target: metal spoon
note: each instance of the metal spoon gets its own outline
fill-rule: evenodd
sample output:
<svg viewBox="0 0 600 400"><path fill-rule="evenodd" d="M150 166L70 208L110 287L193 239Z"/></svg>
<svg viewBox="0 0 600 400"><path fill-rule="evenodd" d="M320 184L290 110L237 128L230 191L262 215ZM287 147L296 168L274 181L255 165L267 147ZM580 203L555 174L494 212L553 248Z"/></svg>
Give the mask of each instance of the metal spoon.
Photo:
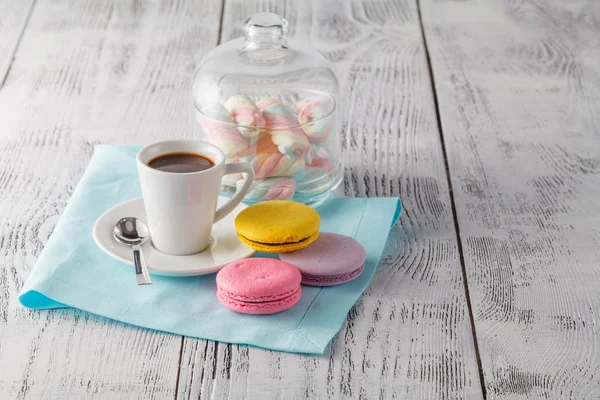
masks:
<svg viewBox="0 0 600 400"><path fill-rule="evenodd" d="M136 280L138 285L143 285L152 284L152 282L143 255L140 245L144 243L149 237L149 232L144 222L134 217L126 217L118 221L114 228L113 233L116 240L124 244L131 246L133 251L133 256L136 274Z"/></svg>

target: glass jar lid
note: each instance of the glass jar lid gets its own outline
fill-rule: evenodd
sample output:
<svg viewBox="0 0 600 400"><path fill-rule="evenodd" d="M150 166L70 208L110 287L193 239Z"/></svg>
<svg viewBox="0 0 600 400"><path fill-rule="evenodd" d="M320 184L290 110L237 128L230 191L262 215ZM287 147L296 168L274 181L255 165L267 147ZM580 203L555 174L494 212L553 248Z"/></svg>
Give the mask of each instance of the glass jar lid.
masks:
<svg viewBox="0 0 600 400"><path fill-rule="evenodd" d="M255 102L270 98L288 104L294 104L303 99L318 97L324 110L324 118L335 111L338 99L339 85L334 73L324 58L306 43L287 38L288 22L280 16L272 13L259 13L248 19L244 25L245 37L227 42L208 53L198 66L194 74L192 89L193 104L197 112L209 118L214 117L212 110L216 104L222 105L233 96L246 95Z"/></svg>
<svg viewBox="0 0 600 400"><path fill-rule="evenodd" d="M315 205L326 199L331 191L341 183L343 168L340 160L338 112L339 86L334 73L324 58L306 42L286 38L289 23L279 15L263 13L249 18L244 25L245 37L228 42L211 51L202 61L195 71L192 88L195 119L201 129L203 139L219 147L229 162L248 162L254 170L254 182L244 201L251 202L278 199L290 199L306 204ZM222 180L221 194L228 196L236 192L245 182L245 177L234 174Z"/></svg>

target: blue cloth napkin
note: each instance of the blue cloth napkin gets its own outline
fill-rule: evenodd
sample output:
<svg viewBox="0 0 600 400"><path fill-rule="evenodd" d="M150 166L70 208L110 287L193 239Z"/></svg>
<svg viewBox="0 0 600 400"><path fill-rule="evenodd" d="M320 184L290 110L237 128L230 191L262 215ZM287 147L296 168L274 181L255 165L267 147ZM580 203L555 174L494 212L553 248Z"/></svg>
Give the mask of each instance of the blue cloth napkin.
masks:
<svg viewBox="0 0 600 400"><path fill-rule="evenodd" d="M136 286L133 268L112 258L99 249L92 238L92 228L97 218L108 209L121 202L141 195L135 162L135 156L139 148L101 145L96 147L91 161L20 294L20 301L24 306L35 309L73 307L116 320L148 328L194 337L232 343L246 344L285 352L324 354L328 344L341 327L349 310L362 294L372 277L383 251L390 229L398 218L401 208L399 198L344 198L328 200L317 209L321 217L321 231L335 232L355 237L367 250L367 260L363 274L354 281L334 287L322 288L303 286L303 294L299 303L285 312L264 316L238 314L220 305L215 295L215 274L190 278L165 277L153 275L153 286Z"/></svg>

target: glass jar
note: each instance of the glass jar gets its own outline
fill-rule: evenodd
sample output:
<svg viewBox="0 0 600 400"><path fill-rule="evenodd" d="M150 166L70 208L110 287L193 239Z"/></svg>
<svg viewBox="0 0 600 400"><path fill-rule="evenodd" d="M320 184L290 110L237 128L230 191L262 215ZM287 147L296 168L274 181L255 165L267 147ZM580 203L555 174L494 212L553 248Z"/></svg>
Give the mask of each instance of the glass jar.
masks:
<svg viewBox="0 0 600 400"><path fill-rule="evenodd" d="M244 199L247 203L276 199L290 199L314 206L326 198L342 181L338 116L339 86L335 75L323 57L307 44L285 38L289 23L283 18L273 13L260 13L248 19L244 25L245 37L227 42L211 51L201 62L194 73L192 88L195 121L201 130L203 139L217 145L226 155L229 162L249 162L254 167L255 183ZM222 186L222 194L231 196L243 182L243 176L225 176Z"/></svg>

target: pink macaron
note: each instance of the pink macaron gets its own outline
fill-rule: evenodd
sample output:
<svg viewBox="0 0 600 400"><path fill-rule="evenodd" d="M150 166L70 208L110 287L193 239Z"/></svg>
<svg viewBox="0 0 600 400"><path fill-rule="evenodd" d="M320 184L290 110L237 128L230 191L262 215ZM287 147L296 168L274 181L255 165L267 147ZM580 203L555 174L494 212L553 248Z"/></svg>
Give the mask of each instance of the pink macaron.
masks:
<svg viewBox="0 0 600 400"><path fill-rule="evenodd" d="M307 247L297 251L279 254L280 259L294 266L302 273L302 284L314 286L332 286L348 282L356 278L362 273L366 259L366 252L362 245L351 237L334 233L321 232L315 242Z"/></svg>
<svg viewBox="0 0 600 400"><path fill-rule="evenodd" d="M237 312L251 314L271 314L287 310L297 303L301 297L301 273L293 266L280 260L267 258L250 258L236 261L227 265L219 271L216 278L217 288L217 299L226 307Z"/></svg>

